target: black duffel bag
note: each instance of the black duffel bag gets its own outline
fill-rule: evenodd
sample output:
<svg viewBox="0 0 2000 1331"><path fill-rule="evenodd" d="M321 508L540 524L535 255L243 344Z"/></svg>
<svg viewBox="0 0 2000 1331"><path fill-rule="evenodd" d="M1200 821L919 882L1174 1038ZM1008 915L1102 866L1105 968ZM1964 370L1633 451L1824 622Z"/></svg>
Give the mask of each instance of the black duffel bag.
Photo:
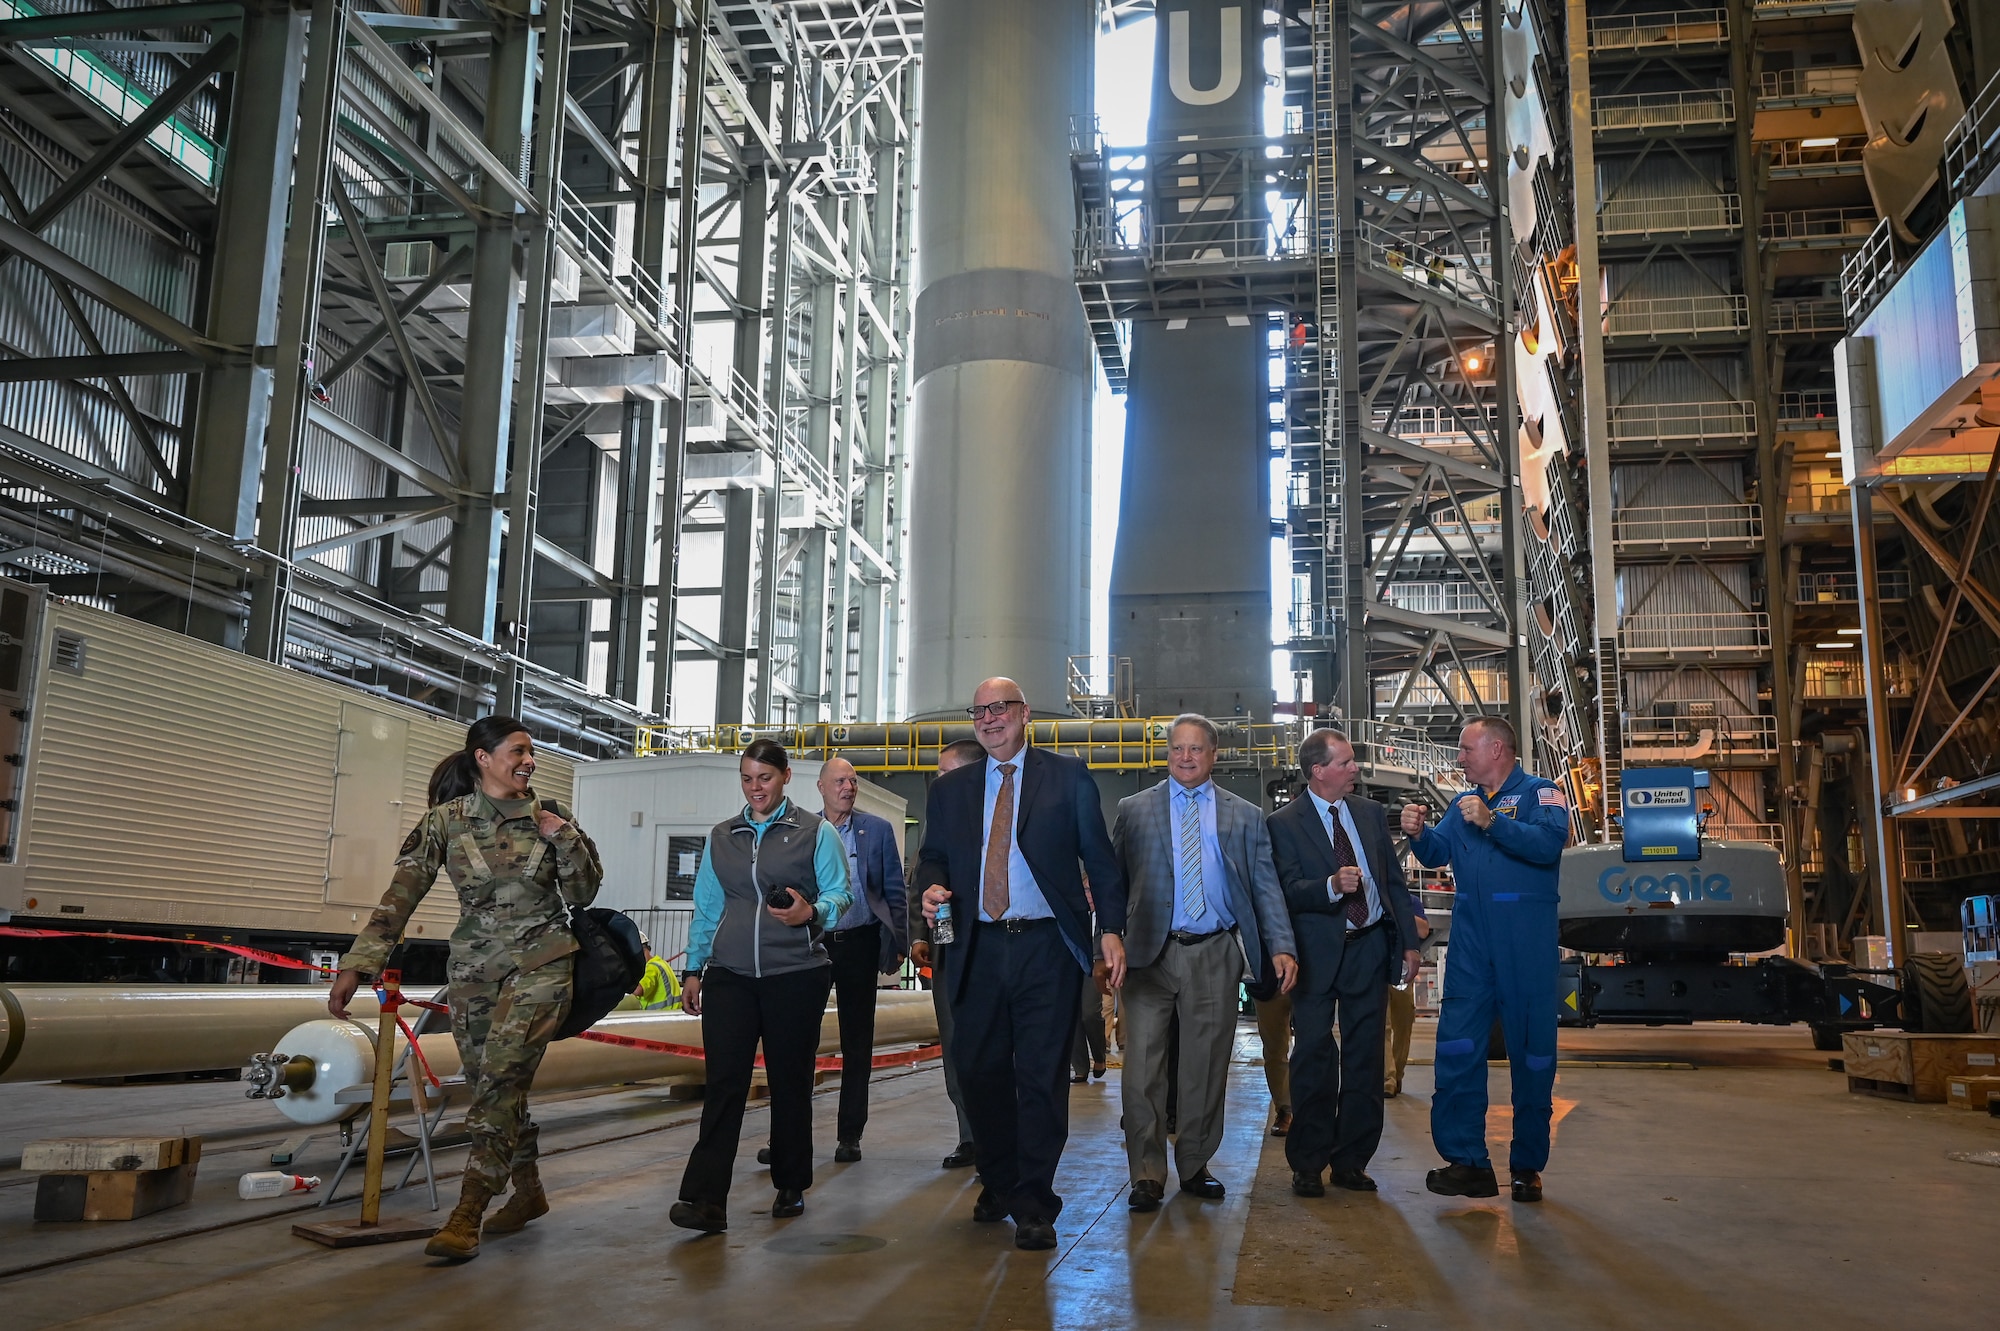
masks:
<svg viewBox="0 0 2000 1331"><path fill-rule="evenodd" d="M638 985L645 966L644 943L639 929L626 915L608 908L571 909L568 926L579 944L574 957L573 995L568 1012L553 1039L567 1039L588 1029L614 1009Z"/></svg>

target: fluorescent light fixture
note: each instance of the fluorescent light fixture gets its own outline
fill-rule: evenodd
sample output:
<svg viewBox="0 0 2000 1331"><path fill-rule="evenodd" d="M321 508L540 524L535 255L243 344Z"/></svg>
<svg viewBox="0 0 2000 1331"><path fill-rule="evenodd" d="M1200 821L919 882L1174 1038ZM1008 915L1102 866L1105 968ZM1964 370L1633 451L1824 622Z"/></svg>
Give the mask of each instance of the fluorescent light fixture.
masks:
<svg viewBox="0 0 2000 1331"><path fill-rule="evenodd" d="M1819 642L1815 644L1816 649L1832 650L1837 649L1850 649L1854 647L1855 643L1844 641L1836 641L1832 642Z"/></svg>
<svg viewBox="0 0 2000 1331"><path fill-rule="evenodd" d="M1834 137L1806 139L1801 141L1801 147L1808 149L1837 147L1839 140Z"/></svg>
<svg viewBox="0 0 2000 1331"><path fill-rule="evenodd" d="M1857 627L1852 628L1842 628L1837 630L1837 634L1848 636L1860 636L1863 632L1862 628Z"/></svg>

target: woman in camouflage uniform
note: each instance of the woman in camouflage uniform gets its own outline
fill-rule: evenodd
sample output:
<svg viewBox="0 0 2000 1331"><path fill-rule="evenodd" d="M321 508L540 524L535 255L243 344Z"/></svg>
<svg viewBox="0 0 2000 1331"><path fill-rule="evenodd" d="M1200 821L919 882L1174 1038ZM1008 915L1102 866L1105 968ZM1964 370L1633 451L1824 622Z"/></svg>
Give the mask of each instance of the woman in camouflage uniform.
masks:
<svg viewBox="0 0 2000 1331"><path fill-rule="evenodd" d="M461 915L451 940L448 974L452 1029L472 1097L465 1121L473 1142L458 1205L425 1252L462 1261L477 1255L484 1208L512 1180L515 1193L484 1227L487 1233L513 1233L548 1210L536 1167L538 1129L528 1116L526 1095L547 1045L566 1014L572 991L572 954L578 947L567 925L567 908L588 906L597 892L603 874L595 846L560 802L538 800L529 783L535 767L533 742L521 720L494 715L471 725L464 749L441 762L431 777L428 809L402 845L390 887L341 963L327 1006L339 1018L362 981L379 974L417 906L443 869L458 893Z"/></svg>

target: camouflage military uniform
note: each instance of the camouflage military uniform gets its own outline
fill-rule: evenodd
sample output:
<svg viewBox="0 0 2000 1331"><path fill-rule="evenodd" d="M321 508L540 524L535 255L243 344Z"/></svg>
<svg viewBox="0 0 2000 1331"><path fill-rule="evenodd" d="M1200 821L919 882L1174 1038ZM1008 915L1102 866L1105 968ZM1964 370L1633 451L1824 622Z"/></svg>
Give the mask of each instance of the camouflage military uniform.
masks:
<svg viewBox="0 0 2000 1331"><path fill-rule="evenodd" d="M555 810L567 823L553 838L543 838L536 824L537 800L496 802L479 791L428 810L402 845L391 886L339 966L377 975L442 867L459 895L461 917L452 935L448 971L452 1029L473 1098L465 1120L474 1142L466 1173L502 1191L513 1168L536 1159L538 1132L528 1115L526 1096L547 1044L568 1010L575 942L565 924L566 905L586 906L594 899L603 875L596 848L559 802Z"/></svg>

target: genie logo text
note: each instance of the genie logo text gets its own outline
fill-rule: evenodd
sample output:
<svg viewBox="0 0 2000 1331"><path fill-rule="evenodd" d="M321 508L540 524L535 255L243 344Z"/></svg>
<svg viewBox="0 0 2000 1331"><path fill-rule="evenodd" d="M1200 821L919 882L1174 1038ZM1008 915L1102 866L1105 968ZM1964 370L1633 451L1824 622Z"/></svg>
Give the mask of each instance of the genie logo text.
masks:
<svg viewBox="0 0 2000 1331"><path fill-rule="evenodd" d="M1733 901L1730 879L1726 875L1714 874L1703 875L1698 869L1685 874L1676 872L1659 875L1647 873L1629 877L1627 867L1620 865L1605 870L1598 880L1598 890L1605 900L1616 903L1628 901L1693 904L1705 901Z"/></svg>

